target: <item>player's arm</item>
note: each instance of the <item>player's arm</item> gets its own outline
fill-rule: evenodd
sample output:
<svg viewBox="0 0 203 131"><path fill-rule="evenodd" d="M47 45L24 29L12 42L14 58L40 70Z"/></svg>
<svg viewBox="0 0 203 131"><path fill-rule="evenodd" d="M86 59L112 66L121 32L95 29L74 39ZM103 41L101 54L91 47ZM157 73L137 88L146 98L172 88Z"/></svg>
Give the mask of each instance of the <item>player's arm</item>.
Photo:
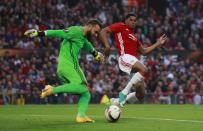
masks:
<svg viewBox="0 0 203 131"><path fill-rule="evenodd" d="M70 33L67 33L70 31L66 30L51 30L39 31L35 29L32 29L28 30L23 34L31 38L39 36L41 37L45 36L50 37L62 38L67 39L71 38L70 35Z"/></svg>
<svg viewBox="0 0 203 131"><path fill-rule="evenodd" d="M105 47L105 55L108 56L110 52L110 45L108 39L110 37L110 33L111 35L113 33L109 27L106 27L102 29L100 33L100 38Z"/></svg>
<svg viewBox="0 0 203 131"><path fill-rule="evenodd" d="M87 39L84 44L84 47L83 47L85 50L93 55L96 61L99 61L104 62L104 58L103 54L95 50L92 44L91 45L91 41L90 43Z"/></svg>
<svg viewBox="0 0 203 131"><path fill-rule="evenodd" d="M148 54L158 47L162 45L166 42L167 38L168 37L164 34L160 37L159 37L156 43L150 46L145 48L140 44L139 51L141 54L146 55Z"/></svg>
<svg viewBox="0 0 203 131"><path fill-rule="evenodd" d="M110 52L110 45L108 39L110 36L110 34L118 33L118 32L122 31L123 27L124 24L120 22L119 23L115 23L110 25L109 26L104 28L104 29L101 30L100 34L100 38L105 47L105 55L108 56Z"/></svg>

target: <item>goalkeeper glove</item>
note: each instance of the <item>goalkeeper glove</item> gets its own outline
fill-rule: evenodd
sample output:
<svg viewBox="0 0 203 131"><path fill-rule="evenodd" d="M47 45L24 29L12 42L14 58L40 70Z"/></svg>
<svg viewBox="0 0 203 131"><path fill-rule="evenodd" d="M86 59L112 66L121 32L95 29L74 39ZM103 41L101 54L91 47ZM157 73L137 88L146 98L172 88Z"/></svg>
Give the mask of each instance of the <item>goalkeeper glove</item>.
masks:
<svg viewBox="0 0 203 131"><path fill-rule="evenodd" d="M104 62L104 56L101 52L93 51L92 55L93 55L96 61L99 61Z"/></svg>
<svg viewBox="0 0 203 131"><path fill-rule="evenodd" d="M24 34L26 36L30 37L31 38L39 36L45 36L45 32L43 31L39 31L35 29L31 29L27 30Z"/></svg>

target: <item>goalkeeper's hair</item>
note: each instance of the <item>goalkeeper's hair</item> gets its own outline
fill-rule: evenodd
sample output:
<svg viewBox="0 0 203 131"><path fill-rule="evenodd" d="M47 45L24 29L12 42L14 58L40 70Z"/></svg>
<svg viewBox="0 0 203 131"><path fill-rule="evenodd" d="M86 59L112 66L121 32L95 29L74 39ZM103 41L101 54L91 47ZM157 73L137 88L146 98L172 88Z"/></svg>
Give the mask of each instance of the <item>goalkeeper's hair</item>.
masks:
<svg viewBox="0 0 203 131"><path fill-rule="evenodd" d="M94 25L99 25L100 28L102 28L102 23L97 19L90 19L87 23L87 25L91 25L96 26Z"/></svg>

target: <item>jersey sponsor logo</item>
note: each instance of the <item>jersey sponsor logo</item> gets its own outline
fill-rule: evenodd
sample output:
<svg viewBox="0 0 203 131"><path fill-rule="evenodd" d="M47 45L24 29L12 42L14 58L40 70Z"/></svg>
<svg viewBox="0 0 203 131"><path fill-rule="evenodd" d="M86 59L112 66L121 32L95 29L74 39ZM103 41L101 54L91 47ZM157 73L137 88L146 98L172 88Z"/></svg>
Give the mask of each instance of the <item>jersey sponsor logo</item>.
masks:
<svg viewBox="0 0 203 131"><path fill-rule="evenodd" d="M129 38L135 41L138 39L132 34L129 34Z"/></svg>

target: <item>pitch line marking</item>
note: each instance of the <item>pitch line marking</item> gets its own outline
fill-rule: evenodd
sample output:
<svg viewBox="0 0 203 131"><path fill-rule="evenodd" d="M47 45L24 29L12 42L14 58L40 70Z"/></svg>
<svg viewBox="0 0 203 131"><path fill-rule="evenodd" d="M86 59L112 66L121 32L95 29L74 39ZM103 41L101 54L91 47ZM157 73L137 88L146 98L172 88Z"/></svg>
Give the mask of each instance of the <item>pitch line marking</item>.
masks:
<svg viewBox="0 0 203 131"><path fill-rule="evenodd" d="M122 117L124 118L137 119L146 120L150 120L163 121L170 121L183 122L199 123L203 123L203 121L199 120L189 120L185 119L187 120L183 119L178 119L164 118L157 118L143 117Z"/></svg>
<svg viewBox="0 0 203 131"><path fill-rule="evenodd" d="M164 118L160 118L146 117L122 117L120 118L133 119L148 120L164 121L168 121L183 122L198 123L203 123L203 121L199 120L192 120L182 119L178 119ZM57 117L67 117L63 115L40 115L32 114L34 115L29 115L27 116L40 117L41 116L48 117L52 116ZM99 118L103 118L105 117L97 116L92 116L90 117ZM69 116L70 118L70 115Z"/></svg>

